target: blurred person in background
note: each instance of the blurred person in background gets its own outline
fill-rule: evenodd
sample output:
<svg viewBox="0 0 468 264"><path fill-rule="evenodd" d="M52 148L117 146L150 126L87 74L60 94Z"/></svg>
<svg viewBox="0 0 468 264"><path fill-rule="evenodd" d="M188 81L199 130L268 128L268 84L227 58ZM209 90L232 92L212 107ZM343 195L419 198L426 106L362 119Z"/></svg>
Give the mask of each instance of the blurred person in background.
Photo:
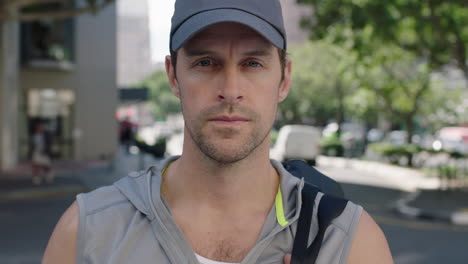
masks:
<svg viewBox="0 0 468 264"><path fill-rule="evenodd" d="M32 173L33 171L32 181L34 185L38 185L42 183L43 179L47 183L51 183L53 180L53 174L51 164L51 158L49 152L50 149L49 142L43 123L39 122L34 125L34 131L32 135Z"/></svg>
<svg viewBox="0 0 468 264"><path fill-rule="evenodd" d="M119 127L120 138L120 142L124 147L125 150L127 154L130 153L130 147L134 145L137 126L135 123L131 122L129 118L125 116L125 119L120 122Z"/></svg>

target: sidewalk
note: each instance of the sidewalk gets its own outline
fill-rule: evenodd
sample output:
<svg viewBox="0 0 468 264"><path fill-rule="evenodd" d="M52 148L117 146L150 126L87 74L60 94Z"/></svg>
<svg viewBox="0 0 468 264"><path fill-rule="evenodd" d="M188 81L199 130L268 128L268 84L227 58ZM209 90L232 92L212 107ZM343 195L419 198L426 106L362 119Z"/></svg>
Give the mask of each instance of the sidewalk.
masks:
<svg viewBox="0 0 468 264"><path fill-rule="evenodd" d="M375 175L375 179L367 179L364 183L362 178L356 179L345 179L348 181L353 181L359 184L368 184L372 185L377 183L382 184L408 192L409 193L396 202L395 208L396 212L406 217L446 222L458 225L468 225L468 188L452 190L440 190L441 183L439 179L426 176L422 172L415 169L404 168L387 164L376 162L342 158L321 156L317 161L320 166L347 168L353 169Z"/></svg>
<svg viewBox="0 0 468 264"><path fill-rule="evenodd" d="M73 178L59 176L54 179L53 183L37 185L33 185L30 179L6 179L0 178L0 201L23 200L40 199L44 199L72 195L90 190L84 186L80 180Z"/></svg>
<svg viewBox="0 0 468 264"><path fill-rule="evenodd" d="M55 177L53 182L49 184L43 182L41 185L33 185L31 177L31 169L29 164L21 164L12 170L4 171L0 171L0 202L18 200L44 199L65 196L72 196L83 192L87 192L102 186L111 184L132 171L139 170L140 166L147 167L158 161L148 155L144 155L142 160L140 155L128 155L119 150L114 160L110 162L106 161L85 161L80 162L64 161L56 162L52 165Z"/></svg>

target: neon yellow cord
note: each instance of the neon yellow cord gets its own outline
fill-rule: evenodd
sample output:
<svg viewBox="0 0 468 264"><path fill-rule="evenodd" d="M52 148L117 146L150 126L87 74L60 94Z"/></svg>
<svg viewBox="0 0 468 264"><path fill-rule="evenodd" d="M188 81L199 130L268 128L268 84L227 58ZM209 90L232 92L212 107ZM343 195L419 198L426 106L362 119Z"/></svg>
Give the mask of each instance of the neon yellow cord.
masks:
<svg viewBox="0 0 468 264"><path fill-rule="evenodd" d="M283 202L282 195L280 186L279 186L275 201L276 213L277 220L279 224L283 227L287 225L288 224L288 220L287 222L284 215Z"/></svg>

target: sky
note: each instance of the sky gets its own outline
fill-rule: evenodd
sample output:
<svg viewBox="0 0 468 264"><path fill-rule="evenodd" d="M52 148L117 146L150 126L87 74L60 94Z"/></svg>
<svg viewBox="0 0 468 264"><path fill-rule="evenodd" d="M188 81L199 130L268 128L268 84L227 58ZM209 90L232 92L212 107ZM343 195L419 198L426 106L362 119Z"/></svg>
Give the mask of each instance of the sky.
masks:
<svg viewBox="0 0 468 264"><path fill-rule="evenodd" d="M174 0L148 0L149 4L149 8L150 16L149 15L150 23L151 38L152 60L156 63L163 62L166 55L169 55L169 43L170 23L172 15L174 8Z"/></svg>

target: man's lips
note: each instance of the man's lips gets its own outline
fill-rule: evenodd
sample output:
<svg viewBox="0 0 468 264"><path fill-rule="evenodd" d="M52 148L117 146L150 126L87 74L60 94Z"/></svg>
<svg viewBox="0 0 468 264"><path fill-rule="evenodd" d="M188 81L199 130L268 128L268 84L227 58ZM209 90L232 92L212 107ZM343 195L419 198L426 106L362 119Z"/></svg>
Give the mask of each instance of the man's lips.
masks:
<svg viewBox="0 0 468 264"><path fill-rule="evenodd" d="M236 116L219 116L217 117L216 117L209 119L209 121L220 122L246 122L251 121L247 118Z"/></svg>

